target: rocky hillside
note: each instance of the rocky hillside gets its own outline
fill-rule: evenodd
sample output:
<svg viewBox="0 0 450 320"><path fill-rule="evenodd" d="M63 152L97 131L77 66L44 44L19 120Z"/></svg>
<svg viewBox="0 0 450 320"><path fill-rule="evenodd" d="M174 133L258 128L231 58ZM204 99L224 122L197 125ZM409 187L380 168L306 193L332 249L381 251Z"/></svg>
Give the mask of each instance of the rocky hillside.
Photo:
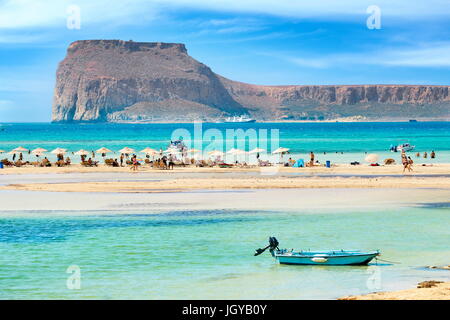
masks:
<svg viewBox="0 0 450 320"><path fill-rule="evenodd" d="M74 42L69 46L65 59L59 64L53 103L53 121L172 121L215 120L223 116L248 114L259 120L283 120L332 119L344 117L360 116L372 119L439 118L446 119L450 118L450 103L449 86L358 85L346 86L260 86L231 81L216 74L208 67L189 56L183 44L165 43L146 43L116 40L88 40Z"/></svg>

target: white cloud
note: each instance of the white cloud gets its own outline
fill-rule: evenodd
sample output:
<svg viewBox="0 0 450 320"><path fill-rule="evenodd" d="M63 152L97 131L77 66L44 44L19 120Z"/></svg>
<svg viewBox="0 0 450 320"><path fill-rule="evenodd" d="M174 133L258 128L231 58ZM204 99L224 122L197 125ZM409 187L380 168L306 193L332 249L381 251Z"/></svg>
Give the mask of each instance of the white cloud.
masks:
<svg viewBox="0 0 450 320"><path fill-rule="evenodd" d="M9 100L0 100L0 109L9 108L13 106L13 102Z"/></svg>
<svg viewBox="0 0 450 320"><path fill-rule="evenodd" d="M367 51L356 53L325 54L321 55L301 52L296 55L276 52L264 53L259 54L270 56L285 60L301 67L314 68L319 69L336 67L337 66L348 67L352 65L375 65L386 66L409 67L450 67L450 43L437 43L421 44L416 47L400 48L385 50L381 50Z"/></svg>
<svg viewBox="0 0 450 320"><path fill-rule="evenodd" d="M367 16L366 10L368 6L374 4L380 7L382 15L389 16L403 17L407 19L417 19L438 16L448 16L450 12L450 0L376 0L323 0L319 1L303 0L211 0L103 0L7 0L0 3L0 29L65 26L67 15L67 7L72 4L78 5L81 10L82 26L91 24L108 22L115 23L136 23L136 17L142 20L149 19L158 14L171 9L195 9L210 10L222 12L234 12L263 14L302 18L313 18L318 17L325 20L344 20L351 16Z"/></svg>

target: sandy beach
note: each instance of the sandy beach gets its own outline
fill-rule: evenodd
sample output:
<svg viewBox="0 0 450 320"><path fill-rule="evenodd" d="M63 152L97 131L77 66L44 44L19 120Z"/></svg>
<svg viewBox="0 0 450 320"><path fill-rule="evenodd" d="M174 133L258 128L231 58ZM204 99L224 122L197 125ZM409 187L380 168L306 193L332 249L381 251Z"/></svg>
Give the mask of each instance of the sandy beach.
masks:
<svg viewBox="0 0 450 320"><path fill-rule="evenodd" d="M381 292L373 293L365 295L353 296L349 296L338 299L341 300L450 300L450 282L439 282L435 283L432 281L425 281L418 284L417 288L396 291L390 292Z"/></svg>
<svg viewBox="0 0 450 320"><path fill-rule="evenodd" d="M256 167L244 168L212 168L178 167L173 170L157 170L147 167L142 167L136 172L132 172L133 177L139 178L142 173L157 175L156 179L134 181L130 180L102 181L102 179L76 182L28 183L21 183L20 176L54 174L87 173L130 173L129 167L114 168L101 165L97 167L88 168L76 165L60 168L56 167L44 168L36 167L6 168L0 172L4 175L14 174L18 177L14 182L0 186L0 190L56 191L67 192L170 192L189 190L203 190L214 189L218 190L237 189L290 189L323 188L450 188L449 163L430 166L419 166L414 168L414 172L402 174L402 166L382 166L378 167L362 166L339 165L331 168L321 167L307 168L273 167L260 168Z"/></svg>
<svg viewBox="0 0 450 320"><path fill-rule="evenodd" d="M196 173L242 173L251 172L260 173L263 175L284 174L317 174L340 175L403 175L403 168L401 165L384 165L375 167L366 165L359 165L355 166L347 164L337 164L328 168L324 166L318 166L301 168L285 167L281 166L261 167L256 166L227 168L213 167L177 166L172 170L164 170L154 169L146 165L139 167L138 172L154 172L170 174L176 172L187 173L185 172ZM113 167L100 164L96 167L85 167L78 164L71 164L73 165L62 167L36 167L32 166L16 167L6 167L0 171L0 175L17 174L34 174L57 173L81 173L104 172L130 172L130 167ZM424 175L439 175L450 174L450 163L439 163L425 166L419 165L415 165L412 172L404 174L405 176Z"/></svg>

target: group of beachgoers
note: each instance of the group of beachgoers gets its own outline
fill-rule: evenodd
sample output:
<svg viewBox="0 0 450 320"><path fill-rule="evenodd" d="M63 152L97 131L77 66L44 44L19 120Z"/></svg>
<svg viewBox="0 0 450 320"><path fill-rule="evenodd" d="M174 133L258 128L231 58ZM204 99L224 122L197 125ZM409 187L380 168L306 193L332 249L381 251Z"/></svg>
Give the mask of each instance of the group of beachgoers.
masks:
<svg viewBox="0 0 450 320"><path fill-rule="evenodd" d="M164 151L161 148L159 154L156 150L152 155L152 159L150 159L150 154L146 154L145 159L138 159L136 154L121 153L119 158L105 158L107 154L102 152L102 156L106 166L119 167L129 166L130 170L137 171L141 163L154 168L165 169L173 169L175 165L179 165L183 166L190 165L194 165L198 167L212 167L216 166L223 167L248 167L249 165L245 162L240 162L235 159L235 162L227 164L218 156L213 159L202 160L188 157L188 153L183 146L177 149L181 154L181 159L178 159L176 155L171 153L164 155ZM47 157L41 158L42 154L36 154L36 162L23 161L23 155L21 151L20 153L13 153L12 158L12 162L7 159L0 160L4 166L16 166L31 165L43 167L49 167L53 165ZM281 161L283 157L280 157L280 164L287 167L312 167L321 165L315 156L315 152L309 151L309 161L303 161L303 159L296 160L291 157L286 161ZM87 167L98 166L99 161L94 161L96 155L94 151L90 152L86 151L80 155L80 164ZM403 173L407 170L409 172L414 171L412 167L414 162L411 157L406 154L405 150L401 150L401 162L403 166ZM57 161L53 164L58 167L69 166L72 162L69 156L65 156L66 152L61 152L56 155ZM261 167L274 165L273 162L261 160L259 152L256 154L257 166ZM434 150L429 155L426 151L422 153L416 152L416 157L436 159L436 154ZM384 164L395 164L395 159L386 159ZM350 164L354 165L359 165L360 163L355 161ZM172 141L170 145L175 145ZM289 154L287 150L284 154ZM92 152L92 157L88 157ZM127 148L132 151L135 150ZM71 152L75 155L77 153ZM327 167L329 165L327 160Z"/></svg>

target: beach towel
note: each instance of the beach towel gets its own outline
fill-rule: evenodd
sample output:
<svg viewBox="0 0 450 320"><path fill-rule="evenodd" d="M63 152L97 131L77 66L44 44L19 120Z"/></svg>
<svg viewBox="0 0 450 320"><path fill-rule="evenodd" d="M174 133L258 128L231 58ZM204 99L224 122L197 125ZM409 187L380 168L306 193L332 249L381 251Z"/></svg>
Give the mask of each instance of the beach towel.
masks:
<svg viewBox="0 0 450 320"><path fill-rule="evenodd" d="M302 159L298 159L293 166L294 167L304 167L304 160Z"/></svg>

